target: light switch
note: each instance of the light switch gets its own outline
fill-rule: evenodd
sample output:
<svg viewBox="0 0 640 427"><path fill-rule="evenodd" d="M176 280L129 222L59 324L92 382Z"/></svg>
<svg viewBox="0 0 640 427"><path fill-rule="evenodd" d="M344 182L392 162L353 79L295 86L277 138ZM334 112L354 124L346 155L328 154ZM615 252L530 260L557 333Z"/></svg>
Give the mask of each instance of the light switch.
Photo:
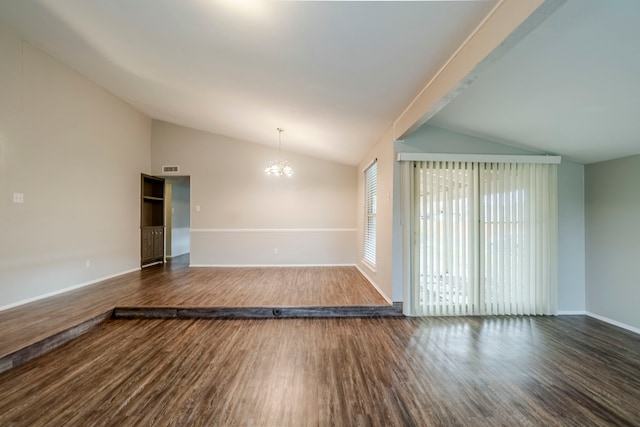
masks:
<svg viewBox="0 0 640 427"><path fill-rule="evenodd" d="M200 211L200 205L196 205L195 208L197 213L198 212Z"/></svg>
<svg viewBox="0 0 640 427"><path fill-rule="evenodd" d="M24 194L22 193L13 193L13 203L24 203Z"/></svg>

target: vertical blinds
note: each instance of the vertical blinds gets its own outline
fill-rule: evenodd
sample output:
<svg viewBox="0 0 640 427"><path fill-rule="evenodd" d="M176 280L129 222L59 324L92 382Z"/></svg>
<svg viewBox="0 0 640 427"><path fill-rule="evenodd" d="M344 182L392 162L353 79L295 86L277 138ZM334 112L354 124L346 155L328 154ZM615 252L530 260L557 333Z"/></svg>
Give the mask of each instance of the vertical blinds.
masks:
<svg viewBox="0 0 640 427"><path fill-rule="evenodd" d="M429 161L413 163L411 225L414 237L411 267L412 280L410 296L410 314L418 315L527 314L551 314L555 312L555 297L557 277L557 199L556 166L547 164L490 163Z"/></svg>
<svg viewBox="0 0 640 427"><path fill-rule="evenodd" d="M471 314L471 310L479 301L478 285L477 230L478 226L477 219L478 213L474 208L478 199L478 191L476 183L477 165L468 162L452 164L437 162L416 162L414 173L414 196L413 230L417 234L416 245L413 252L413 276L416 282L412 289L415 315L460 315Z"/></svg>
<svg viewBox="0 0 640 427"><path fill-rule="evenodd" d="M364 260L373 266L376 266L376 225L377 203L377 161L374 161L364 172L364 208L365 212L364 225Z"/></svg>

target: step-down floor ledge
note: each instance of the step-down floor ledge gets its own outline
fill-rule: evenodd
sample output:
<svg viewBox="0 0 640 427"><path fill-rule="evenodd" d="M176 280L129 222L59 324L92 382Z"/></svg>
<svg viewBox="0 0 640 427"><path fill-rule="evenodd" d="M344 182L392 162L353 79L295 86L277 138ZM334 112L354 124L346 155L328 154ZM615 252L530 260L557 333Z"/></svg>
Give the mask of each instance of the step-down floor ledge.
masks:
<svg viewBox="0 0 640 427"><path fill-rule="evenodd" d="M74 339L87 332L99 324L109 319L112 315L112 311L110 310L101 314L44 338L0 358L0 373L12 368L20 365L28 361L60 346L73 339Z"/></svg>
<svg viewBox="0 0 640 427"><path fill-rule="evenodd" d="M319 306L275 307L196 307L192 308L182 307L116 307L113 312L113 319L166 318L240 318L244 319L287 318L338 318L369 317L402 317L402 302L387 306Z"/></svg>

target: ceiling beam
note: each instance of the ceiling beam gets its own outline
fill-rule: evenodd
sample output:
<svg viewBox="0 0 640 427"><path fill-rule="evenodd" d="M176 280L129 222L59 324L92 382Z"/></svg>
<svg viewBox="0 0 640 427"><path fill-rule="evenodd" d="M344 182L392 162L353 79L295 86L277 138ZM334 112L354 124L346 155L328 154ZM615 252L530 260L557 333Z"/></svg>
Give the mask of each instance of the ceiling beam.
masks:
<svg viewBox="0 0 640 427"><path fill-rule="evenodd" d="M489 64L494 62L522 39L562 5L567 0L505 0L501 0L474 31L443 66L395 121L393 126L395 139L401 139L421 126L473 82L481 71Z"/></svg>

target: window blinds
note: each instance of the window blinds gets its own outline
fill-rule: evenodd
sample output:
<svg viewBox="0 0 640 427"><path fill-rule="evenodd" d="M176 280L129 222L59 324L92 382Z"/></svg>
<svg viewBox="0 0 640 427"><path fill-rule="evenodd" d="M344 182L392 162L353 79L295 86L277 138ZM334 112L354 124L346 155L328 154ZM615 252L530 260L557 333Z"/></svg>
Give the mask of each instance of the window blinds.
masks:
<svg viewBox="0 0 640 427"><path fill-rule="evenodd" d="M374 268L376 264L376 224L377 202L377 161L374 161L364 172L364 215L364 250L363 259Z"/></svg>

